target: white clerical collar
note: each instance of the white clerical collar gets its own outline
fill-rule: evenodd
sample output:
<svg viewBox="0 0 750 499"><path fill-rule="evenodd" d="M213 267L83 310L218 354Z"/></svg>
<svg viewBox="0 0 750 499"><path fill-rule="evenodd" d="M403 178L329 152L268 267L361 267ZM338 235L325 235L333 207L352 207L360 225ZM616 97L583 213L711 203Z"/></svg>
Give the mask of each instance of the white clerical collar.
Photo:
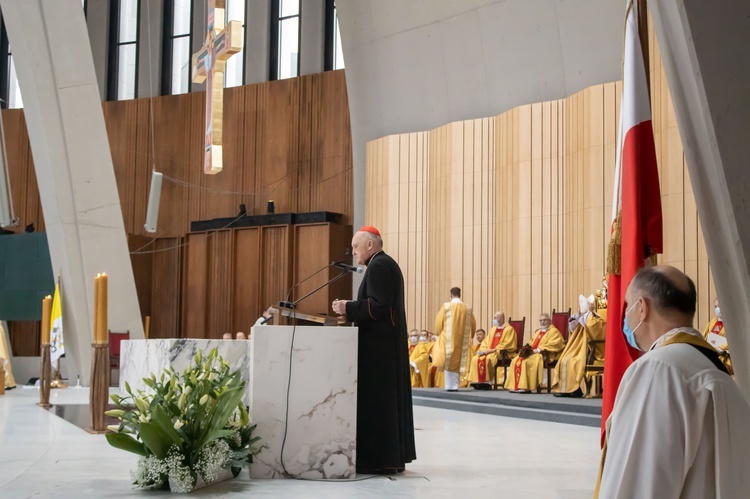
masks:
<svg viewBox="0 0 750 499"><path fill-rule="evenodd" d="M507 326L504 322L502 325L498 326L498 329L502 329L501 330L506 328Z"/></svg>
<svg viewBox="0 0 750 499"><path fill-rule="evenodd" d="M647 351L650 351L657 348L663 346L665 342L679 333L686 333L691 334L698 337L702 339L703 337L701 332L691 327L679 327L671 330L666 333L657 339L651 346Z"/></svg>
<svg viewBox="0 0 750 499"><path fill-rule="evenodd" d="M455 298L455 297L451 299L451 303L462 303L461 299L459 298Z"/></svg>

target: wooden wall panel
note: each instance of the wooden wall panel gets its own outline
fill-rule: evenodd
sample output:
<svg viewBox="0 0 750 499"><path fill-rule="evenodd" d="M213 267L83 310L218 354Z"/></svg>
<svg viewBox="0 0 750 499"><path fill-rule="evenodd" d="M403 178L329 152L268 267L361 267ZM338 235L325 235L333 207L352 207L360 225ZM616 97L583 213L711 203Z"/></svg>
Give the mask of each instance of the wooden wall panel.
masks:
<svg viewBox="0 0 750 499"><path fill-rule="evenodd" d="M251 327L260 315L263 309L259 299L260 265L260 228L254 227L234 230L234 284L232 318L233 331L249 332Z"/></svg>
<svg viewBox="0 0 750 499"><path fill-rule="evenodd" d="M407 317L410 327L431 328L436 312L451 286L463 287L465 300L474 306L479 327L489 327L493 310L502 310L514 318L527 317L526 339L536 326L540 311L578 309L578 294L588 295L601 288L612 217L612 199L621 81L590 87L565 99L522 106L492 118L451 123L427 132L389 136L370 142L367 147L366 221L380 228L387 250L399 263L406 279ZM683 269L696 282L699 298L696 325L701 327L711 318L715 290L674 113L656 42L652 35L651 81L654 131L661 186L665 248L658 260ZM410 150L412 137L420 137L425 146Z"/></svg>
<svg viewBox="0 0 750 499"><path fill-rule="evenodd" d="M250 214L265 213L267 200L274 199L277 212L331 211L344 214L344 224L351 224L353 205L351 136L344 71L330 71L298 78L225 89L224 106L224 169L219 175L204 175L202 166L205 93L198 93L102 103L126 231L130 234L147 235L143 230L152 168L164 173L157 237L180 237L189 232L189 221L236 215L242 202ZM33 223L39 231L44 227L23 110L3 110L14 207L22 226Z"/></svg>
<svg viewBox="0 0 750 499"><path fill-rule="evenodd" d="M204 233L189 234L185 239L186 245L183 250L185 255L183 273L183 285L182 294L183 312L182 325L183 337L190 338L208 338L206 329L207 319L207 292L209 260L209 244L208 235Z"/></svg>
<svg viewBox="0 0 750 499"><path fill-rule="evenodd" d="M221 338L224 333L229 332L233 334L237 332L232 330L232 293L234 286L233 231L229 230L222 230L208 234L208 241L207 284L205 338Z"/></svg>
<svg viewBox="0 0 750 499"><path fill-rule="evenodd" d="M267 307L284 299L292 285L292 259L291 250L293 243L294 234L290 226L268 226L261 228L261 260L260 283L260 293L261 307Z"/></svg>
<svg viewBox="0 0 750 499"><path fill-rule="evenodd" d="M10 338L10 347L14 356L23 356L38 357L40 354L41 338L41 321L8 321L8 334ZM22 381L16 380L20 383Z"/></svg>
<svg viewBox="0 0 750 499"><path fill-rule="evenodd" d="M181 329L182 321L181 307L183 266L182 262L183 248L183 238L163 238L155 241L153 245L152 262L152 278L150 338L177 338L182 337Z"/></svg>

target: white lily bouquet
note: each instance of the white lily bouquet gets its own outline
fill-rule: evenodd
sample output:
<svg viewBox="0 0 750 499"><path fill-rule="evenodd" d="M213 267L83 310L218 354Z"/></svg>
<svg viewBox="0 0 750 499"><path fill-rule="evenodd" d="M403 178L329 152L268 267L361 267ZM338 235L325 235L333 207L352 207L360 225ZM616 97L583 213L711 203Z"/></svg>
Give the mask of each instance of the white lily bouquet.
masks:
<svg viewBox="0 0 750 499"><path fill-rule="evenodd" d="M119 418L121 424L110 426L106 437L111 446L141 455L136 469L131 472L135 485L145 488L169 489L175 492L189 492L195 489L200 479L207 484L216 481L225 469L230 471L235 478L242 469L250 464L258 450L254 445L260 438L251 436L256 426L250 424L250 419L242 398L245 386L239 371L230 372L229 366L219 355L215 348L204 358L200 349L186 370L180 374L172 368L165 370L158 379L153 373L143 381L153 390L148 393L140 391L133 395L129 384L124 385L129 396L110 395L117 408L105 414Z"/></svg>

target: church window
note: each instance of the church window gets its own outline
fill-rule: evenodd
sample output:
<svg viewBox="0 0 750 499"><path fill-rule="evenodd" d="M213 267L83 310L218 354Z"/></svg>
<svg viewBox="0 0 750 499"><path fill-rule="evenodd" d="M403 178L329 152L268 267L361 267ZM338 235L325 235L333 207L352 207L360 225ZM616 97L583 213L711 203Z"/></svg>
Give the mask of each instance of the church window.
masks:
<svg viewBox="0 0 750 499"><path fill-rule="evenodd" d="M192 49L192 33L193 11L191 0L172 0L165 3L165 22L164 65L165 71L163 75L163 93L175 95L189 92L191 79Z"/></svg>
<svg viewBox="0 0 750 499"><path fill-rule="evenodd" d="M137 94L138 41L140 0L113 0L112 5L110 31L110 46L108 96L109 100L123 100L136 98Z"/></svg>
<svg viewBox="0 0 750 499"><path fill-rule="evenodd" d="M244 60L244 50L246 7L246 0L226 0L226 24L233 20L241 22L242 28L243 50L232 56L227 61L225 75L225 86L226 88L244 85L244 72L245 67Z"/></svg>
<svg viewBox="0 0 750 499"><path fill-rule="evenodd" d="M272 0L271 49L270 80L291 78L299 75L300 35L300 0Z"/></svg>
<svg viewBox="0 0 750 499"><path fill-rule="evenodd" d="M337 11L335 0L326 0L325 37L326 42L325 51L325 70L335 70L344 68L344 62Z"/></svg>

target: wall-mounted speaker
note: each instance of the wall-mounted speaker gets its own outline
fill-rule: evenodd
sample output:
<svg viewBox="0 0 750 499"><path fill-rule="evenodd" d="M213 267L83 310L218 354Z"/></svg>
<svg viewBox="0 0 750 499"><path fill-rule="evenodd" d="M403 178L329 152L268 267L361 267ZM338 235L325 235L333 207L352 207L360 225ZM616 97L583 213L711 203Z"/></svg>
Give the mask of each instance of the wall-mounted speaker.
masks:
<svg viewBox="0 0 750 499"><path fill-rule="evenodd" d="M162 182L163 175L159 172L153 171L152 176L148 204L146 220L144 227L146 231L152 233L156 232L157 228Z"/></svg>

